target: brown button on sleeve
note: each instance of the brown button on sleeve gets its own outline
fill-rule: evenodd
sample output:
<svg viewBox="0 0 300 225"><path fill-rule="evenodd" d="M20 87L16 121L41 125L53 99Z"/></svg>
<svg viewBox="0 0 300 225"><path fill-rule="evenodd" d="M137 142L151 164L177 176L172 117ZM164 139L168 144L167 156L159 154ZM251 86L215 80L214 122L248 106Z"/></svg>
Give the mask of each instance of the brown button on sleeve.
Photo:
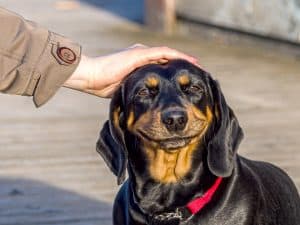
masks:
<svg viewBox="0 0 300 225"><path fill-rule="evenodd" d="M57 54L59 58L63 61L68 64L73 64L76 60L76 56L74 52L70 49L66 47L59 47L57 50Z"/></svg>
<svg viewBox="0 0 300 225"><path fill-rule="evenodd" d="M41 75L33 95L34 97L33 99L36 106L39 106L45 103L48 99L52 97L59 88L63 85L65 81L69 78L76 68L80 60L81 51L81 47L79 45L64 37L54 33L50 33L48 43L37 66L37 69Z"/></svg>

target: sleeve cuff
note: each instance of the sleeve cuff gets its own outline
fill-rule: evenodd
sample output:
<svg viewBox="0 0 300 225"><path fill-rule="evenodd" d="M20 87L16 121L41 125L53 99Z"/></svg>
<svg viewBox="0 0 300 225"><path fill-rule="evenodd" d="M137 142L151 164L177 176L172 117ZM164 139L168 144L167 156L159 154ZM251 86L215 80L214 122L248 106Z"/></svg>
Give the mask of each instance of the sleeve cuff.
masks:
<svg viewBox="0 0 300 225"><path fill-rule="evenodd" d="M48 40L46 45L40 58L37 64L36 71L41 75L35 87L33 95L33 100L37 108L46 103L56 92L65 82L72 74L75 70L79 63L81 55L81 46L64 37L54 33L49 32Z"/></svg>

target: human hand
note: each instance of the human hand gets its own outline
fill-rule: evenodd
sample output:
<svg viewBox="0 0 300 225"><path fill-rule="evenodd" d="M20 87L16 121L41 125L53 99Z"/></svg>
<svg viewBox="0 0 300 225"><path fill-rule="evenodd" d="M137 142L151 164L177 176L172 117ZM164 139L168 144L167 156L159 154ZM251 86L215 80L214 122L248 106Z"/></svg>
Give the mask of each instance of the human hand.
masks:
<svg viewBox="0 0 300 225"><path fill-rule="evenodd" d="M149 47L138 44L113 54L93 58L82 55L79 65L69 79L65 82L64 86L101 97L107 98L112 96L114 92L119 86L123 79L131 72L137 68L150 63L165 63L169 60L176 59L184 59L194 64L198 63L195 58L182 53L176 50L165 47Z"/></svg>

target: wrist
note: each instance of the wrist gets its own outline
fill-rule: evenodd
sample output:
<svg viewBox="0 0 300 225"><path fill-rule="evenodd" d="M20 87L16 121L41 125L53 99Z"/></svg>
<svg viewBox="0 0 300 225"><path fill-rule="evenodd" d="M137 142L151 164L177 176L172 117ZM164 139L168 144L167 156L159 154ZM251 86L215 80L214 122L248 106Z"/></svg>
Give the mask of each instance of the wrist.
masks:
<svg viewBox="0 0 300 225"><path fill-rule="evenodd" d="M63 86L66 87L82 91L88 87L87 72L88 72L87 70L89 62L89 57L85 56L86 55L81 55L81 58L77 67L73 73L71 75L66 81Z"/></svg>

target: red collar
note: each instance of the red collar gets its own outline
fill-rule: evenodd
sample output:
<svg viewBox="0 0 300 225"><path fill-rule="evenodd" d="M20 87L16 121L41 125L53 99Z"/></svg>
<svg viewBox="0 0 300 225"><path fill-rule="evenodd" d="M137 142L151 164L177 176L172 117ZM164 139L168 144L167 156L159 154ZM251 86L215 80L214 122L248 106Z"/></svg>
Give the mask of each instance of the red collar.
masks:
<svg viewBox="0 0 300 225"><path fill-rule="evenodd" d="M219 186L220 186L222 179L221 177L218 177L212 186L200 197L193 200L186 205L186 207L190 212L190 213L194 215L195 214L201 210L205 205L211 201L211 199Z"/></svg>
<svg viewBox="0 0 300 225"><path fill-rule="evenodd" d="M190 213L193 215L199 212L204 206L210 202L214 194L220 185L222 180L222 177L218 177L212 186L200 197L195 199L188 203L185 207L177 208L175 212L164 213L160 214L152 215L149 218L149 224L157 224L159 220L160 221L166 221L171 222L169 221L173 220L173 224L180 224L180 221L187 218L192 216L188 214Z"/></svg>

